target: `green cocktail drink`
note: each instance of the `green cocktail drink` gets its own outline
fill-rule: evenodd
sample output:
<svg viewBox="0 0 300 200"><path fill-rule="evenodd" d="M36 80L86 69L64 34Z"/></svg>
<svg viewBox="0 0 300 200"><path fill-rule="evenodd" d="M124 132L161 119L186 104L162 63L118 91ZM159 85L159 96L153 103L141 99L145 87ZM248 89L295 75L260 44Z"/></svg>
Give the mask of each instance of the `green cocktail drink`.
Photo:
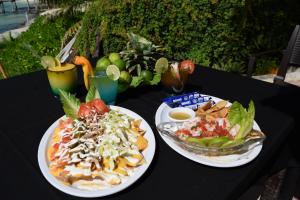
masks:
<svg viewBox="0 0 300 200"><path fill-rule="evenodd" d="M110 105L114 105L116 100L118 88L118 82L117 80L113 80L107 76L106 72L104 71L97 71L94 76L90 76L90 85L94 85L95 87L98 91L100 95L102 100L107 104Z"/></svg>
<svg viewBox="0 0 300 200"><path fill-rule="evenodd" d="M59 94L58 89L62 89L66 91L71 93L75 93L76 91L78 78L77 75L77 69L75 65L71 64L63 64L65 65L55 67L51 67L47 68L47 72L48 78L50 85L52 91L55 96L59 96Z"/></svg>

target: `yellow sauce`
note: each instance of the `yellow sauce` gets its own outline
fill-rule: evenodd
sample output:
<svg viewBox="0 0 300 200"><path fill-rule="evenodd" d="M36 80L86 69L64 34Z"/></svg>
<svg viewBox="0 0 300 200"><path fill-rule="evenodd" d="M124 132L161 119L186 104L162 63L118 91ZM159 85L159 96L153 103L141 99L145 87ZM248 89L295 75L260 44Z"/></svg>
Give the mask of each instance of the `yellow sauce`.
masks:
<svg viewBox="0 0 300 200"><path fill-rule="evenodd" d="M178 120L185 120L191 118L191 115L187 114L189 113L181 112L171 112L170 115L171 118Z"/></svg>

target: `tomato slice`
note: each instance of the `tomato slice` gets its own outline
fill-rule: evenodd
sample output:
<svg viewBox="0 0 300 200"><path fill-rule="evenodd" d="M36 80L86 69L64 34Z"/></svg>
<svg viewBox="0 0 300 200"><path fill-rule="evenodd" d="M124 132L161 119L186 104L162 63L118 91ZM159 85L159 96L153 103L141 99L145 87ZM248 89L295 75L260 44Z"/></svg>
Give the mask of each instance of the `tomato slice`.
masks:
<svg viewBox="0 0 300 200"><path fill-rule="evenodd" d="M108 106L104 103L105 102L99 99L95 99L91 101L91 103L98 113L102 114L110 111L109 110Z"/></svg>
<svg viewBox="0 0 300 200"><path fill-rule="evenodd" d="M84 103L82 104L81 104L78 112L78 116L82 118L88 117L92 112L91 111L92 106L90 104Z"/></svg>
<svg viewBox="0 0 300 200"><path fill-rule="evenodd" d="M81 104L78 112L78 116L82 118L84 118L90 116L92 114L92 110L94 110L98 113L101 114L105 114L103 113L109 112L109 108L102 100L98 99L95 99L90 102Z"/></svg>
<svg viewBox="0 0 300 200"><path fill-rule="evenodd" d="M180 63L180 68L179 66L180 71L186 71L190 74L192 74L194 72L195 66L195 65L192 60L185 60Z"/></svg>

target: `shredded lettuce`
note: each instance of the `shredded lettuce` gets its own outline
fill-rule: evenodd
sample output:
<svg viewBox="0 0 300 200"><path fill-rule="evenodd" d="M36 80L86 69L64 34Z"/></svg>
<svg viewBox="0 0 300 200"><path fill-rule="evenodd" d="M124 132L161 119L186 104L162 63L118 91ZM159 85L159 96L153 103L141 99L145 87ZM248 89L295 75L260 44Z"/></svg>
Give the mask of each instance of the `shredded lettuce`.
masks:
<svg viewBox="0 0 300 200"><path fill-rule="evenodd" d="M228 119L231 127L235 126L237 123L240 127L240 128L236 136L235 135L235 139L240 139L245 137L251 130L253 126L254 119L255 113L255 109L253 101L251 100L249 104L248 110L247 110L239 103L235 101L232 105L229 111L228 115Z"/></svg>

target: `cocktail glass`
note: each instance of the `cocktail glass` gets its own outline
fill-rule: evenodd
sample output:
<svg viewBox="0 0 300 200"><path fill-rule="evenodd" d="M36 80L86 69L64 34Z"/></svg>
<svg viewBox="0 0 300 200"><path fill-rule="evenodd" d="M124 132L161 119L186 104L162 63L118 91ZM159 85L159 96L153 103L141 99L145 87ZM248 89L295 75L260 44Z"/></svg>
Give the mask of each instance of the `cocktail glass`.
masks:
<svg viewBox="0 0 300 200"><path fill-rule="evenodd" d="M180 71L179 73L180 77L176 77L176 75L172 73L171 68L169 68L166 72L162 74L161 79L162 84L164 85L168 92L175 93L175 94L179 94L183 92L184 90L185 84L187 83L189 75L188 72L184 71Z"/></svg>
<svg viewBox="0 0 300 200"><path fill-rule="evenodd" d="M54 95L57 97L59 96L59 92L58 89L61 89L71 93L75 93L77 88L78 79L77 74L77 69L75 65L71 64L64 64L58 67L48 67L47 70L48 79L50 84L51 89Z"/></svg>
<svg viewBox="0 0 300 200"><path fill-rule="evenodd" d="M95 75L89 77L90 85L94 85L95 87L98 91L102 100L107 104L109 105L113 105L115 104L118 90L118 82L117 80L115 81L111 79L107 76L105 71L97 71L99 72L95 72Z"/></svg>

